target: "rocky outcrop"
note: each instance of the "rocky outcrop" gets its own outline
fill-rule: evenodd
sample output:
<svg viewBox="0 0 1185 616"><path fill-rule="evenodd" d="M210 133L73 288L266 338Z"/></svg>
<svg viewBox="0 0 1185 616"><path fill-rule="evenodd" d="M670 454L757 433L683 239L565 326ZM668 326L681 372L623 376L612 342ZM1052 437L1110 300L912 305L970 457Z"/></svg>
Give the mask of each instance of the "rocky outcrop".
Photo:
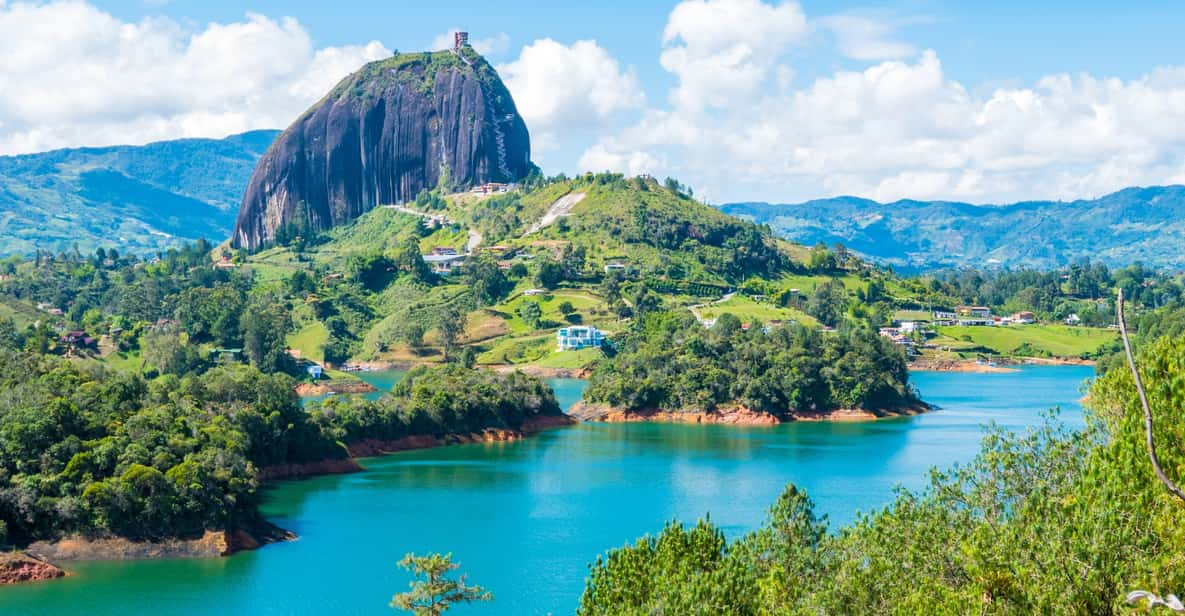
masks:
<svg viewBox="0 0 1185 616"><path fill-rule="evenodd" d="M376 206L411 200L422 190L437 187L445 173L447 182L459 188L489 182L514 182L531 170L529 136L510 94L492 67L468 46L459 52L401 54L368 64L338 84L328 95L307 111L275 141L258 164L245 191L231 244L253 250L273 240L283 226L296 233L324 229L347 222Z"/></svg>
<svg viewBox="0 0 1185 616"><path fill-rule="evenodd" d="M63 577L65 573L62 569L34 557L18 552L11 553L0 553L0 585L12 584L25 582L40 581Z"/></svg>
<svg viewBox="0 0 1185 616"><path fill-rule="evenodd" d="M614 423L648 422L665 423L716 424L759 426L770 426L792 421L862 421L915 415L930 410L929 406L921 402L893 409L867 410L863 409L838 409L826 411L790 411L781 415L755 410L742 405L722 407L709 412L694 410L679 411L659 410L632 411L581 401L572 406L568 412L584 421Z"/></svg>
<svg viewBox="0 0 1185 616"><path fill-rule="evenodd" d="M321 396L331 394L343 394L370 393L378 390L372 385L360 380L335 380L312 383L303 382L296 385L295 390L298 395L303 397L310 396Z"/></svg>
<svg viewBox="0 0 1185 616"><path fill-rule="evenodd" d="M26 549L27 554L38 559L55 562L90 560L124 560L170 558L207 558L225 556L241 551L254 549L267 544L296 539L295 534L262 520L231 531L206 530L202 535L189 538L171 538L152 541L144 540L134 540L122 537L67 537L53 542L41 541L29 545Z"/></svg>
<svg viewBox="0 0 1185 616"><path fill-rule="evenodd" d="M52 542L41 541L31 544L26 551L30 554L42 559L55 562L85 560L124 560L170 558L204 558L226 556L242 550L254 549L270 543L295 539L295 535L265 522L261 522L250 529L243 528L232 531L217 531L209 530L199 537L189 538L173 538L154 541L141 541L120 537L97 538L71 537Z"/></svg>
<svg viewBox="0 0 1185 616"><path fill-rule="evenodd" d="M367 439L350 443L347 447L351 456L356 458L376 456L401 451L430 448L457 444L507 442L516 441L544 430L576 424L579 420L568 415L538 415L527 419L518 429L502 428L489 428L477 432L461 434L431 435L413 435L391 440Z"/></svg>

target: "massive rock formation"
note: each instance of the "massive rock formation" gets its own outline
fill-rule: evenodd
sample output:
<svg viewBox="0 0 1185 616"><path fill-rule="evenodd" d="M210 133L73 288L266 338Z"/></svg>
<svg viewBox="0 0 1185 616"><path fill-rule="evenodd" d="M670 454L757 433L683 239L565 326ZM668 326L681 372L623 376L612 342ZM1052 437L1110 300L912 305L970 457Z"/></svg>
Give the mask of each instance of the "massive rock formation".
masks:
<svg viewBox="0 0 1185 616"><path fill-rule="evenodd" d="M458 51L404 54L368 64L339 83L330 93L296 120L275 142L259 162L248 185L232 237L233 246L255 249L275 239L278 230L296 233L324 229L349 221L376 206L411 200L422 190L437 187L443 175L450 186L459 188L487 182L511 182L525 176L531 168L528 131L510 95L493 68L468 46Z"/></svg>

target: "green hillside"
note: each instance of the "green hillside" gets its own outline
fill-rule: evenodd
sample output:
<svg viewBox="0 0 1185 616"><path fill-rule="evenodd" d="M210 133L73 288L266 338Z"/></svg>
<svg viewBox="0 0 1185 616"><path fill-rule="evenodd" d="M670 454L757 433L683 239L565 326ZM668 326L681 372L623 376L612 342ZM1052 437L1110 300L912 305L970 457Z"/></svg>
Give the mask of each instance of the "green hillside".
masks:
<svg viewBox="0 0 1185 616"><path fill-rule="evenodd" d="M200 238L219 241L230 233L245 186L257 160L275 137L277 131L256 131L220 139L185 139L142 145L57 150L38 154L0 157L0 257L13 254L31 255L38 249L56 252L76 246L85 254L100 246L141 254Z"/></svg>
<svg viewBox="0 0 1185 616"><path fill-rule="evenodd" d="M786 305L786 292L801 285L806 292L836 276L859 288L856 261L823 273L808 266L810 250L774 237L764 228L728 216L654 180L591 174L572 179L539 180L521 190L492 195L426 193L404 209L377 207L351 223L314 236L293 238L255 253L235 252L235 260L258 281L289 285L294 276L310 279L305 300L292 304L297 327L288 342L305 356L340 363L359 361L410 363L442 360L450 342L440 329L441 318L464 322L454 344L482 364L530 363L552 368L576 368L595 360L596 353L555 354L555 330L571 324L593 325L609 333L625 330L639 309L687 310L708 321L726 309L747 320L817 322L802 309ZM463 254L472 248L464 266L448 275L427 275L413 267L420 255L447 248ZM718 306L712 302L738 290L742 295Z"/></svg>
<svg viewBox="0 0 1185 616"><path fill-rule="evenodd" d="M979 269L1009 267L1056 268L1088 258L1117 268L1140 261L1151 265L1178 269L1185 266L1185 254L1179 249L1185 240L1185 185L1125 189L1096 199L1070 201L1034 201L997 205L978 205L954 202L903 200L887 204L848 196L795 204L738 203L721 206L724 212L771 226L783 237L806 244L839 242L873 260L907 272L956 267Z"/></svg>

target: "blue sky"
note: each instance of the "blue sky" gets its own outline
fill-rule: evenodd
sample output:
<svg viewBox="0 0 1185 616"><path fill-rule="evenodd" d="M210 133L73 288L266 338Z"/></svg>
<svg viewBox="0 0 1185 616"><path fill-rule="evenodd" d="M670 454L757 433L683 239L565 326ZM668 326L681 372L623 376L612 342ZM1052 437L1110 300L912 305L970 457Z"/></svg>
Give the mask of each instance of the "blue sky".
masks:
<svg viewBox="0 0 1185 616"><path fill-rule="evenodd" d="M503 73L533 132L536 159L550 172L605 168L680 176L709 200L798 200L846 193L882 199L909 197L987 201L1094 196L1132 184L1173 183L1185 180L1185 134L1176 128L1185 80L1185 48L1178 26L1185 21L1185 2L1030 2L838 1L687 0L683 2L335 2L110 0L71 7L0 1L0 34L25 32L32 20L62 25L59 44L95 65L59 83L38 84L42 98L72 95L73 83L93 79L79 96L95 96L82 113L32 98L7 101L0 91L0 151L17 152L62 146L202 135L283 124L353 66L395 50L423 49L455 27L487 41L488 55ZM19 86L55 69L44 65L40 73L0 70L0 83ZM178 80L205 84L210 102L183 90ZM106 67L143 64L150 68L106 77ZM162 49L158 72L144 50ZM129 97L121 78L139 80Z"/></svg>
<svg viewBox="0 0 1185 616"><path fill-rule="evenodd" d="M938 50L952 76L962 81L1000 83L1031 80L1053 72L1086 72L1129 79L1160 65L1180 62L1185 51L1181 38L1181 24L1185 23L1185 4L1171 0L1118 3L1084 0L963 2L907 1L894 2L806 1L800 2L808 15L861 12L915 22L900 28L904 38L919 47ZM399 0L371 2L252 1L248 9L243 2L231 0L170 1L119 0L95 3L115 15L133 21L145 16L162 14L199 25L212 21L240 21L248 10L274 17L292 15L302 23L318 46L358 44L375 38L391 48L409 49L428 44L437 33L453 28L467 28L477 36L506 32L517 47L543 36L565 41L593 38L625 62L635 66L646 82L662 86L668 80L655 59L661 47L662 29L674 2L641 2L622 0L542 3L522 0L413 2ZM843 60L821 53L804 55L822 71Z"/></svg>

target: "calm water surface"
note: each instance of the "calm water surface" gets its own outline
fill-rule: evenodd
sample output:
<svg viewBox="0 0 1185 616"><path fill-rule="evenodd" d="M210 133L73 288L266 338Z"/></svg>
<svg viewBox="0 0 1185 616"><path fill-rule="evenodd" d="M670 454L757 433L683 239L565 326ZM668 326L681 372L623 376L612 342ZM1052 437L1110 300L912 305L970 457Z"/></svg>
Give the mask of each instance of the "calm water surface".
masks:
<svg viewBox="0 0 1185 616"><path fill-rule="evenodd" d="M1038 423L1042 410L1060 404L1065 421L1080 425L1079 388L1093 370L1080 367L1034 367L1007 374L920 373L912 377L925 399L943 408L919 417L855 424L792 424L769 428L657 425L584 425L552 431L518 443L468 445L403 453L363 461L368 472L282 483L266 492L264 513L302 539L223 559L70 564L66 580L0 589L0 614L59 615L126 615L391 614L386 602L410 580L394 564L408 551L452 551L471 579L495 592L495 602L456 609L459 614L570 614L577 603L589 562L606 550L658 529L670 518L691 521L707 513L733 537L757 526L786 482L802 485L836 524L890 501L893 486L922 487L927 469L968 460L976 453L984 424L991 422L1018 429ZM578 399L584 382L557 379L552 383L565 407ZM398 375L367 374L387 387Z"/></svg>

